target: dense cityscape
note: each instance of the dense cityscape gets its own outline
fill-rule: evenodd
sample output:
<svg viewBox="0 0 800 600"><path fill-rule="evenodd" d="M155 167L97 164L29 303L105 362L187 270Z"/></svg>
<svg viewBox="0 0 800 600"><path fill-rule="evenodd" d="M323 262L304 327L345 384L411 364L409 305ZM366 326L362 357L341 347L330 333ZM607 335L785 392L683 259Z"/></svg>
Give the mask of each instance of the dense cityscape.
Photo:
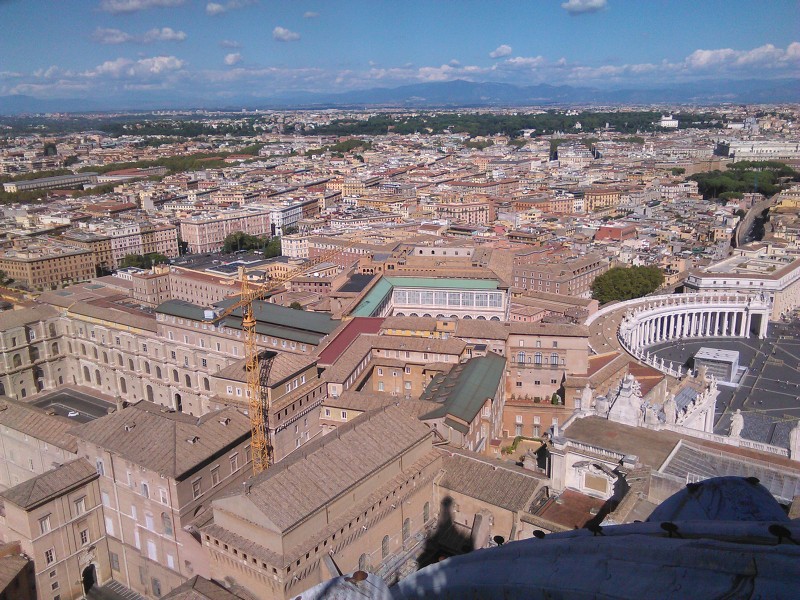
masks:
<svg viewBox="0 0 800 600"><path fill-rule="evenodd" d="M485 71L453 60L410 86L366 89L358 70L342 70L335 85L304 88L291 73L272 96L243 96L248 47L230 37L219 42L230 79L215 75L209 67L194 104L171 76L191 62L165 56L104 62L101 69L33 73L86 97L53 96L29 82L10 89L4 82L27 77L19 65L0 70L0 599L326 600L328 598L794 598L800 537L800 107L795 79L776 77L799 60L800 43L749 51L698 50L679 64L659 66L680 75L695 67L729 75L736 68L775 68L772 96L762 80L739 83L752 100L673 101L659 79L626 89L619 77L652 72L657 65L602 66L590 84L524 78L514 68L588 71L577 62L520 56L505 42L489 53ZM101 46L181 44L196 32L168 26L143 33L101 27L104 18L191 9L183 0L100 0L90 38ZM565 19L600 19L611 10L606 0L570 0L550 7ZM292 27L274 26L271 41L284 47L308 38L317 10L301 11ZM258 1L203 2L206 19L260 10ZM369 64L384 82L405 84L410 69ZM113 74L106 96L82 85ZM121 107L73 110L74 101ZM625 93L598 83L607 74ZM498 84L472 75L497 72Z"/></svg>

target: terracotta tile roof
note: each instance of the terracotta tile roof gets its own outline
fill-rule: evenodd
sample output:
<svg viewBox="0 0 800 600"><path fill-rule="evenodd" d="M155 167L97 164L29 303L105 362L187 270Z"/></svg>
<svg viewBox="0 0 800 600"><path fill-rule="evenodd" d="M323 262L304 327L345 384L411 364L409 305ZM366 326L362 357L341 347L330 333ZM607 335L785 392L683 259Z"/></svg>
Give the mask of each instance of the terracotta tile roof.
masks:
<svg viewBox="0 0 800 600"><path fill-rule="evenodd" d="M164 600L240 600L240 597L232 593L217 583L200 576L196 576L179 586L166 595L161 597Z"/></svg>
<svg viewBox="0 0 800 600"><path fill-rule="evenodd" d="M29 324L37 323L43 320L56 317L59 313L56 309L45 305L39 305L32 308L28 308L17 310L9 310L0 312L0 331L4 331Z"/></svg>
<svg viewBox="0 0 800 600"><path fill-rule="evenodd" d="M77 454L77 440L69 431L74 427L75 423L67 418L55 415L49 415L43 410L32 405L8 399L0 402L0 425L10 428L72 453Z"/></svg>
<svg viewBox="0 0 800 600"><path fill-rule="evenodd" d="M306 445L269 469L251 480L250 491L237 496L216 501L214 505L225 509L225 504L234 504L241 508L249 505L250 510L261 512L261 520L270 523L277 531L285 532L344 493L355 484L363 480L433 434L429 428L397 407L391 406L377 411L364 414L340 427L336 431Z"/></svg>
<svg viewBox="0 0 800 600"><path fill-rule="evenodd" d="M601 509L606 501L591 497L572 490L566 489L556 498L550 498L535 515L541 518L556 523L568 529L583 528L587 522L591 521Z"/></svg>
<svg viewBox="0 0 800 600"><path fill-rule="evenodd" d="M26 510L33 509L47 501L62 494L69 490L98 477L95 467L90 464L85 459L80 458L37 476L0 493L1 498Z"/></svg>
<svg viewBox="0 0 800 600"><path fill-rule="evenodd" d="M163 407L146 401L141 401L134 405L74 428L72 432L79 438L112 452L133 463L165 476L179 480L191 474L201 463L250 436L250 423L247 416L230 407L198 417L176 412L164 412Z"/></svg>
<svg viewBox="0 0 800 600"><path fill-rule="evenodd" d="M449 449L441 450L445 455L443 466L445 473L439 483L441 488L465 495L511 511L524 511L530 504L534 495L545 481L543 476L510 464L484 458L479 455L465 451L454 451Z"/></svg>

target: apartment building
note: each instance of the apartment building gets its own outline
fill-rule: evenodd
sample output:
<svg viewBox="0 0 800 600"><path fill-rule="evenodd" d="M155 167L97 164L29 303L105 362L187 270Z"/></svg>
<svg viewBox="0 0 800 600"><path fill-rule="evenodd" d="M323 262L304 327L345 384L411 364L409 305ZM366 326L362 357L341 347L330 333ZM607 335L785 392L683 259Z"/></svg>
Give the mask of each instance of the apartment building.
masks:
<svg viewBox="0 0 800 600"><path fill-rule="evenodd" d="M584 191L584 206L585 212L590 213L596 212L601 210L613 208L619 205L623 191L617 188L604 186L597 186Z"/></svg>
<svg viewBox="0 0 800 600"><path fill-rule="evenodd" d="M0 250L0 269L9 277L33 290L55 289L65 284L89 280L96 276L94 253L90 250L86 250L44 239L17 241L14 247Z"/></svg>
<svg viewBox="0 0 800 600"><path fill-rule="evenodd" d="M513 274L514 287L534 291L587 298L591 298L591 287L595 278L610 269L609 261L598 254L592 253L581 256L566 256L559 254L551 254L546 251L519 254L514 259Z"/></svg>
<svg viewBox="0 0 800 600"><path fill-rule="evenodd" d="M193 253L201 253L216 252L222 247L224 239L230 234L240 231L255 236L267 236L271 234L270 223L270 211L262 207L249 206L241 209L230 209L211 212L205 212L187 217L180 220L180 231L181 239L188 244L189 251Z"/></svg>
<svg viewBox="0 0 800 600"><path fill-rule="evenodd" d="M240 285L234 278L221 276L173 266L159 265L154 267L150 270L132 274L132 280L133 286L132 293L135 300L142 305L154 307L169 300L181 300L203 306L210 306L230 296L238 293Z"/></svg>

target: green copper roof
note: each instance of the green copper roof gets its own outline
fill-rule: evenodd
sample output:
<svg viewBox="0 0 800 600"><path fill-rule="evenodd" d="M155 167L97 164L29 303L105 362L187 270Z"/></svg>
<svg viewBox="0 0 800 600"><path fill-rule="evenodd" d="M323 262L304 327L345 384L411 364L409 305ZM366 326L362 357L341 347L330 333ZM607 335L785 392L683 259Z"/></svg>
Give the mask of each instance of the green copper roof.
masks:
<svg viewBox="0 0 800 600"><path fill-rule="evenodd" d="M435 377L428 386L420 399L442 403L440 407L421 417L427 419L451 416L456 417L468 423L472 422L487 399L494 397L502 380L506 359L490 351L486 356L473 358L468 361L453 368L447 375ZM459 430L467 429L454 422L448 424Z"/></svg>
<svg viewBox="0 0 800 600"><path fill-rule="evenodd" d="M483 289L498 289L497 280L489 279L475 279L441 278L409 277L383 277L387 280L394 286L398 287L421 288L460 289L466 290Z"/></svg>
<svg viewBox="0 0 800 600"><path fill-rule="evenodd" d="M376 316L379 308L387 297L393 291L394 287L407 288L422 288L464 290L493 290L498 288L498 280L488 279L428 278L424 277L388 277L384 276L378 282L366 295L350 315L356 317L371 317Z"/></svg>
<svg viewBox="0 0 800 600"><path fill-rule="evenodd" d="M386 278L382 278L372 288L351 313L352 317L367 317L376 316L377 310L385 299L392 291L393 287L390 281Z"/></svg>

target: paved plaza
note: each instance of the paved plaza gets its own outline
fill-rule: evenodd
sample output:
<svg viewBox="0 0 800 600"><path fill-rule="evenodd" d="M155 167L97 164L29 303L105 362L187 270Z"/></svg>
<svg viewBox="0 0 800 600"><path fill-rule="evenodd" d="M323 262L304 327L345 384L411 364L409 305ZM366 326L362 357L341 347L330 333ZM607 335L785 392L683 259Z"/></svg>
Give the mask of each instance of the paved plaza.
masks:
<svg viewBox="0 0 800 600"><path fill-rule="evenodd" d="M706 338L686 340L677 340L651 347L649 353L688 367L691 358L700 348L705 347L736 351L740 352L739 365L748 369L738 387L720 386L715 423L715 433L727 434L730 427L730 417L736 409L760 420L795 420L800 418L800 321L790 323L770 324L767 338Z"/></svg>

